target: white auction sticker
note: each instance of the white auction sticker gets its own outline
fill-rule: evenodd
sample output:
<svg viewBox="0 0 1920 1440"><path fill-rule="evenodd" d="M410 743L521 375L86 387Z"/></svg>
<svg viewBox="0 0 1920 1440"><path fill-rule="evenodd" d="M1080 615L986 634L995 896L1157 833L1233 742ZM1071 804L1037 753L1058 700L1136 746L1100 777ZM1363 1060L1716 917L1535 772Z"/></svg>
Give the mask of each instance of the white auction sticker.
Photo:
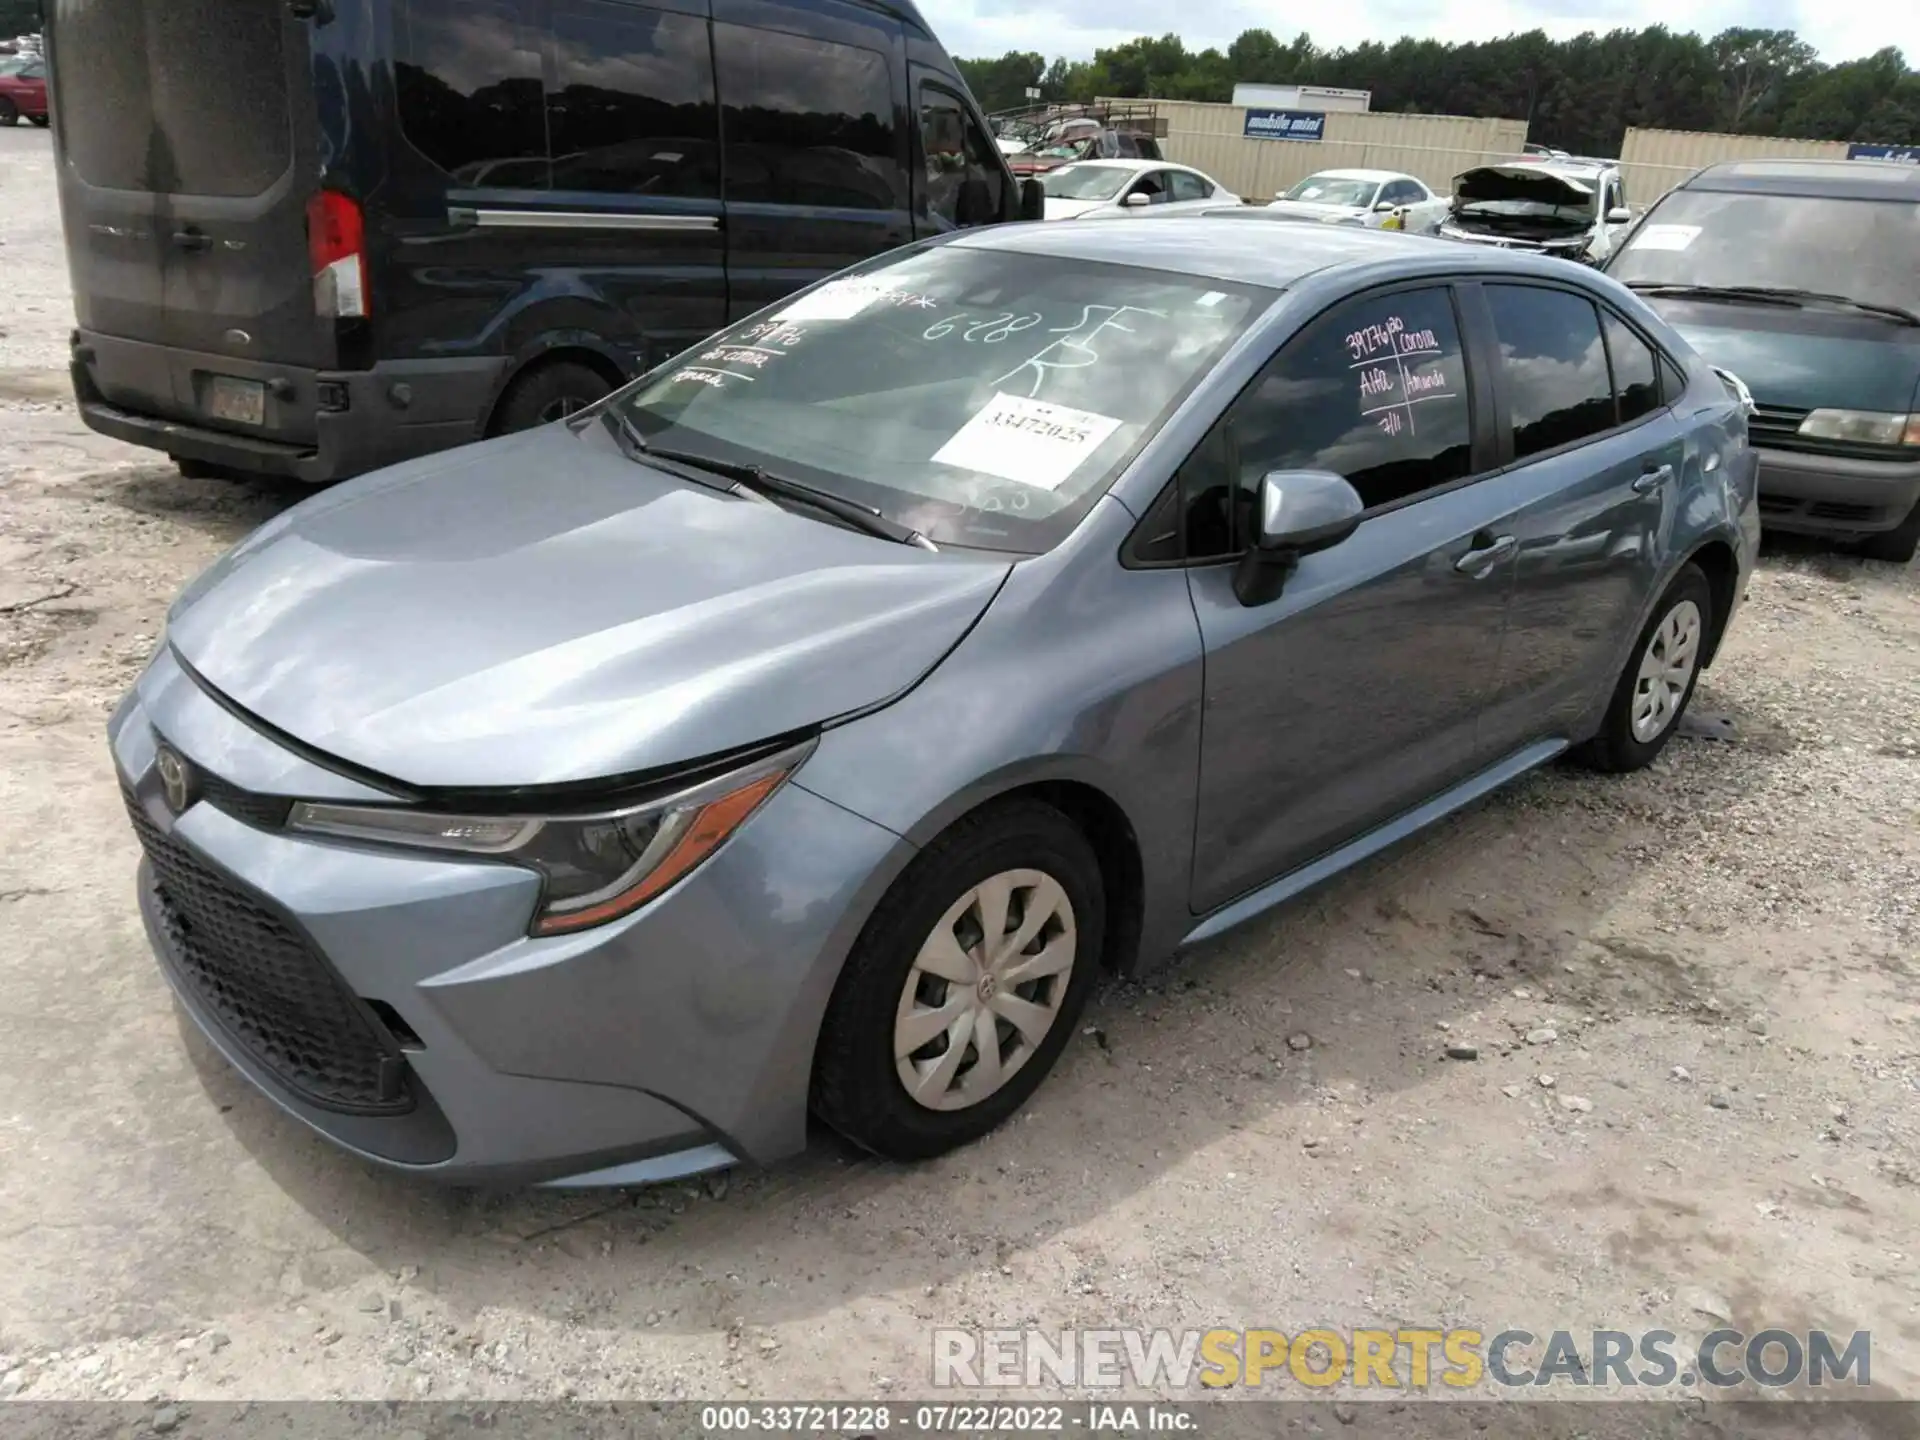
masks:
<svg viewBox="0 0 1920 1440"><path fill-rule="evenodd" d="M1628 248L1650 250L1683 251L1691 245L1700 232L1701 227L1697 226L1674 224L1648 224L1631 238Z"/></svg>
<svg viewBox="0 0 1920 1440"><path fill-rule="evenodd" d="M801 297L778 313L777 318L784 322L836 321L854 318L888 291L887 287L869 280L855 278L830 281Z"/></svg>
<svg viewBox="0 0 1920 1440"><path fill-rule="evenodd" d="M931 457L935 462L971 469L1047 490L1057 489L1122 423L1120 419L999 392Z"/></svg>

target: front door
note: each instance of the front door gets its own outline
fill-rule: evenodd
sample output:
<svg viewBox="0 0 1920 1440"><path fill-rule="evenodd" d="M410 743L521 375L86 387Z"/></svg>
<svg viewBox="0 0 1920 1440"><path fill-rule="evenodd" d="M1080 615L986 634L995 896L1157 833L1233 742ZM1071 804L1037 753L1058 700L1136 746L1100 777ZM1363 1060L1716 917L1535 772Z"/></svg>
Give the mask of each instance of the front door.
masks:
<svg viewBox="0 0 1920 1440"><path fill-rule="evenodd" d="M916 236L923 237L999 220L1005 212L1004 172L997 148L979 124L971 108L946 80L914 65L911 72L916 93L919 124L915 142L919 161L915 168L914 223Z"/></svg>
<svg viewBox="0 0 1920 1440"><path fill-rule="evenodd" d="M1369 515L1348 541L1302 560L1276 601L1248 608L1234 595L1232 563L1195 565L1189 580L1206 653L1203 739L1193 883L1194 910L1208 911L1333 849L1482 768L1492 758L1477 721L1497 671L1511 580L1511 538L1499 524L1511 507L1508 495L1473 482L1493 461L1485 389L1468 365L1449 286L1372 293L1334 307L1283 348L1184 467L1181 478L1191 560L1242 547L1260 477L1277 469L1327 469L1348 477L1368 505Z"/></svg>

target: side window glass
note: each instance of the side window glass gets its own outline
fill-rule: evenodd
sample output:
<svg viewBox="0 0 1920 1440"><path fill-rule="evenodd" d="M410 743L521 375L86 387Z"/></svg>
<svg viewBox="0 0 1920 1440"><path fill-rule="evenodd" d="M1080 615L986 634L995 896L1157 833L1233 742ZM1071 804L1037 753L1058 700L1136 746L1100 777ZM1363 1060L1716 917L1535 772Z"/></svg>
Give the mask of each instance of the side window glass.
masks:
<svg viewBox="0 0 1920 1440"><path fill-rule="evenodd" d="M600 0L561 0L553 14L556 89L549 101L554 188L634 195L643 194L693 198L718 198L719 173L713 79L705 23L694 17Z"/></svg>
<svg viewBox="0 0 1920 1440"><path fill-rule="evenodd" d="M1170 175L1170 186L1173 200L1177 202L1196 201L1206 199L1209 193L1206 183L1195 173L1183 171L1172 171Z"/></svg>
<svg viewBox="0 0 1920 1440"><path fill-rule="evenodd" d="M413 147L462 185L545 189L549 179L546 110L540 51L536 39L521 20L517 6L490 4L483 0L406 0L399 17L394 83L401 128Z"/></svg>
<svg viewBox="0 0 1920 1440"><path fill-rule="evenodd" d="M1617 400L1619 424L1631 423L1659 409L1662 402L1657 360L1654 352L1632 329L1611 312L1602 310L1602 322Z"/></svg>
<svg viewBox="0 0 1920 1440"><path fill-rule="evenodd" d="M1484 286L1498 341L1516 460L1606 432L1616 424L1613 391L1595 309L1591 301L1569 292L1546 288L1496 284Z"/></svg>
<svg viewBox="0 0 1920 1440"><path fill-rule="evenodd" d="M1220 557L1244 548L1261 478L1273 470L1316 469L1340 474L1353 484L1370 510L1384 507L1467 477L1472 471L1472 422L1465 360L1449 291L1436 287L1350 301L1336 307L1283 347L1188 459L1180 474L1190 560Z"/></svg>
<svg viewBox="0 0 1920 1440"><path fill-rule="evenodd" d="M997 149L974 122L957 95L932 85L921 86L920 123L923 176L921 205L927 212L960 227L997 221L1001 215L1003 179Z"/></svg>
<svg viewBox="0 0 1920 1440"><path fill-rule="evenodd" d="M899 165L890 69L885 55L867 49L727 23L713 26L725 125L728 199L865 210L905 208L905 176Z"/></svg>

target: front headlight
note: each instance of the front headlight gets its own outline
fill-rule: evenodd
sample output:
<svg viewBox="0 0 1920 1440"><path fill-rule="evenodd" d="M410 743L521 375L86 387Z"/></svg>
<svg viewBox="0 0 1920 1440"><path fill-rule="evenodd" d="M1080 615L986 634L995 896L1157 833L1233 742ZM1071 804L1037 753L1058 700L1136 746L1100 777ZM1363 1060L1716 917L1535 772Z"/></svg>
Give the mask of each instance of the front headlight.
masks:
<svg viewBox="0 0 1920 1440"><path fill-rule="evenodd" d="M702 863L778 789L812 750L810 741L666 796L629 807L589 814L464 816L411 809L304 802L293 806L287 826L305 833L499 858L534 869L545 882L531 930L537 936L565 933L607 923L639 908Z"/></svg>
<svg viewBox="0 0 1920 1440"><path fill-rule="evenodd" d="M1880 445L1920 445L1920 415L1823 408L1812 410L1799 425L1798 432L1802 437Z"/></svg>

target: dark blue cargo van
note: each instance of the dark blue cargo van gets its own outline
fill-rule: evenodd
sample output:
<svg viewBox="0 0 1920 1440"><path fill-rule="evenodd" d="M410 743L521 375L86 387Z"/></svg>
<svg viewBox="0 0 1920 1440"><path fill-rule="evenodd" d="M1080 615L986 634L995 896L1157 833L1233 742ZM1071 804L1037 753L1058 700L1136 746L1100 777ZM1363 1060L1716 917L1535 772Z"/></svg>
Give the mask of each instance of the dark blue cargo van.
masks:
<svg viewBox="0 0 1920 1440"><path fill-rule="evenodd" d="M567 413L740 317L824 275L921 236L1038 213L1041 195L1018 190L954 65L908 0L46 0L60 190L78 317L71 368L82 415L95 430L167 452L186 468L328 481Z"/></svg>
<svg viewBox="0 0 1920 1440"><path fill-rule="evenodd" d="M1760 508L1765 526L1857 542L1868 557L1905 563L1920 546L1920 167L1876 160L1778 161L1723 163L1699 172L1652 207L1605 269L1641 294L1712 363L1741 377L1758 403L1749 432L1759 457Z"/></svg>

